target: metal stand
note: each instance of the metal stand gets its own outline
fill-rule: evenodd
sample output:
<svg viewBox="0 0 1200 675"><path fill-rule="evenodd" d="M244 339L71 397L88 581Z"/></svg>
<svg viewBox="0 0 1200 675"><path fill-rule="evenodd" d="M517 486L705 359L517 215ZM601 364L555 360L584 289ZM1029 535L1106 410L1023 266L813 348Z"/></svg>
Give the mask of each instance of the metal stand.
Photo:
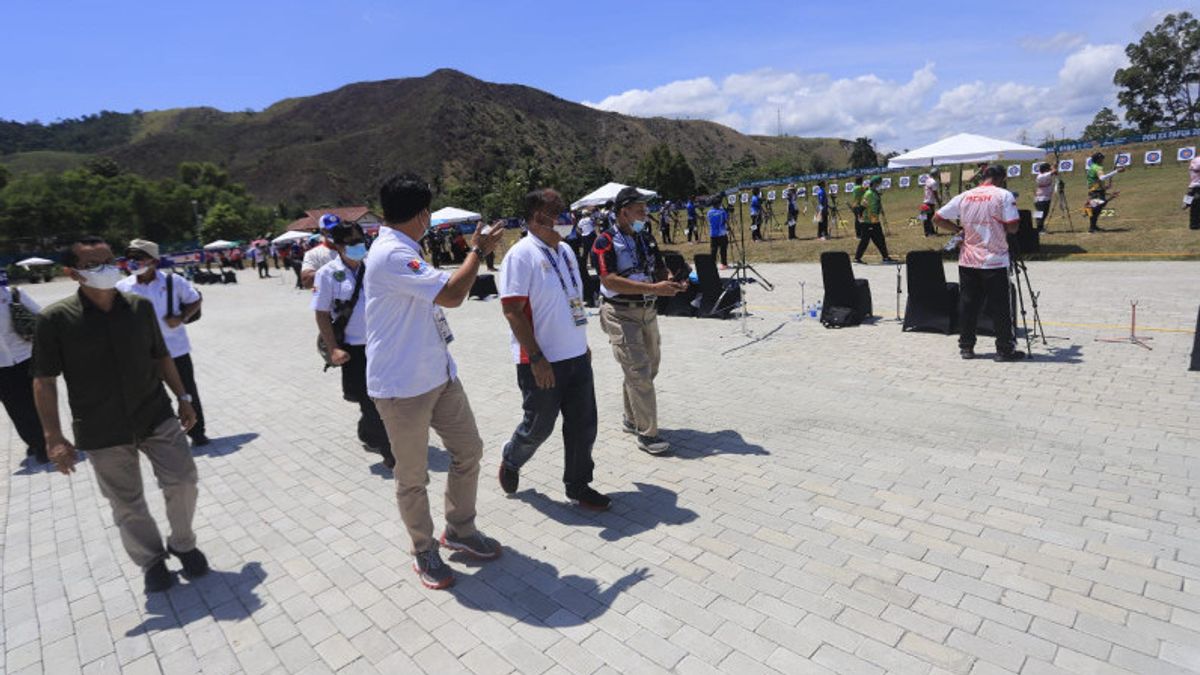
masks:
<svg viewBox="0 0 1200 675"><path fill-rule="evenodd" d="M902 321L900 314L900 298L902 293L901 270L904 264L905 263L898 263L894 266L896 267L896 308L895 321L898 322Z"/></svg>
<svg viewBox="0 0 1200 675"><path fill-rule="evenodd" d="M1153 337L1140 337L1136 335L1136 308L1139 300L1131 300L1131 320L1130 333L1128 337L1114 338L1096 338L1096 342L1119 343L1128 343L1137 345L1151 351L1152 347L1145 342Z"/></svg>
<svg viewBox="0 0 1200 675"><path fill-rule="evenodd" d="M748 326L748 308L747 289L750 284L750 275L754 276L768 292L774 291L774 285L763 276L751 265L746 261L746 248L744 244L745 228L745 221L739 217L738 222L738 238L732 238L734 246L734 252L737 257L731 279L737 282L734 287L740 288L741 298L739 307L740 331L745 337L756 338ZM731 289L726 287L713 305L713 313L721 306L723 301ZM776 331L772 331L758 339L764 338Z"/></svg>

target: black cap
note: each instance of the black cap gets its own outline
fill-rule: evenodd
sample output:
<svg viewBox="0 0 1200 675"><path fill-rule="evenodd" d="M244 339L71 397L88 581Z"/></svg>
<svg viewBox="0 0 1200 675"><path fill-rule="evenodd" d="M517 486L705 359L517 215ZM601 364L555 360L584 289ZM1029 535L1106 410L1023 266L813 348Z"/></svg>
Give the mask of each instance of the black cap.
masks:
<svg viewBox="0 0 1200 675"><path fill-rule="evenodd" d="M615 199L614 203L614 207L617 211L636 202L647 202L647 198L636 188L631 186L620 190Z"/></svg>
<svg viewBox="0 0 1200 675"><path fill-rule="evenodd" d="M1006 170L1003 166L993 164L987 167L983 172L983 177L994 180L1004 179L1008 176Z"/></svg>

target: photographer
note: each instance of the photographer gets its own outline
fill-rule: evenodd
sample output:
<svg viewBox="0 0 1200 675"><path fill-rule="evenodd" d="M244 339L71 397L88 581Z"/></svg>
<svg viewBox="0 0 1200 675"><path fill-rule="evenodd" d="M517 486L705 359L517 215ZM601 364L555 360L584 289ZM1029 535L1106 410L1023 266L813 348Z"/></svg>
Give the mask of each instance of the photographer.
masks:
<svg viewBox="0 0 1200 675"><path fill-rule="evenodd" d="M1053 192L1055 187L1058 172L1057 168L1052 168L1051 164L1044 162L1038 166L1038 172L1035 178L1036 187L1034 200L1035 214L1037 218L1037 228L1039 232L1045 232L1045 222L1049 214Z"/></svg>
<svg viewBox="0 0 1200 675"><path fill-rule="evenodd" d="M655 303L658 296L673 296L687 288L687 282L671 281L656 242L646 229L647 210L646 199L634 187L626 187L619 192L614 205L617 218L617 227L598 236L592 252L593 263L600 277L603 302L600 314L600 325L608 336L615 357L624 372L624 431L636 435L638 448L654 456L669 451L670 444L658 436L656 393L653 385L660 363L660 338Z"/></svg>
<svg viewBox="0 0 1200 675"><path fill-rule="evenodd" d="M1104 154L1096 151L1091 158L1091 163L1087 169L1086 175L1088 200L1087 205L1090 220L1089 233L1094 233L1102 231L1098 226L1098 220L1103 209L1110 199L1107 194L1107 189L1110 185L1110 181L1116 174L1124 171L1126 167L1119 167L1109 173L1105 174L1102 164L1105 158Z"/></svg>
<svg viewBox="0 0 1200 675"><path fill-rule="evenodd" d="M959 194L937 212L934 217L935 226L964 234L959 257L960 295L959 321L960 325L959 349L962 359L975 359L976 328L980 311L986 304L990 309L995 329L996 347L995 361L1015 361L1025 358L1025 353L1015 349L1009 290L1008 269L1010 263L1007 235L1017 233L1019 217L1015 196L1006 189L1006 173L1004 167L992 166L983 171L980 186ZM961 226L956 224L951 220L960 220Z"/></svg>

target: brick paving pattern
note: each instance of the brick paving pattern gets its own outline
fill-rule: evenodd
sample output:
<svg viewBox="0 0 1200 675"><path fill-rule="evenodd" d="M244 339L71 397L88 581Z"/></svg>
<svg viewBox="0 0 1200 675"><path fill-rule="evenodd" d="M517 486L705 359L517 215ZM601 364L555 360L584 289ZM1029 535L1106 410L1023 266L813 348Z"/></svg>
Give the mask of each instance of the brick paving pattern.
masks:
<svg viewBox="0 0 1200 675"><path fill-rule="evenodd" d="M426 591L415 580L388 473L354 439L355 407L341 400L337 374L320 372L308 295L244 271L237 286L206 287L204 319L189 328L212 444L197 455L202 487L195 529L215 571L147 600L138 571L127 560L86 461L72 478L23 465L23 448L5 417L0 432L9 449L0 481L2 620L0 671L8 673L655 673L1200 673L1200 374L1186 372L1200 291L1200 268L1193 263L1032 263L1050 342L1032 363L960 362L953 336L902 333L894 321L895 275L890 267L855 267L872 282L878 323L834 332L801 317L800 281L811 304L819 297L820 273L815 265L762 265L777 292L751 287L749 328L764 340L750 345L737 323L664 317L659 419L676 453L663 459L644 455L620 429L620 374L594 317L589 326L602 426L595 450L597 488L614 495L613 511L593 516L563 503L560 439L552 438L522 473L522 491L507 499L495 483L499 449L519 418L519 397L499 304L474 301L448 313L457 337L453 347L486 444L479 503L479 526L506 546L502 559L482 566L451 558L460 580L451 592ZM1134 298L1154 351L1093 340L1127 333L1128 301ZM432 495L442 491L447 458L431 448ZM44 303L74 290L58 282L26 289ZM150 482L147 499L162 523L161 494Z"/></svg>

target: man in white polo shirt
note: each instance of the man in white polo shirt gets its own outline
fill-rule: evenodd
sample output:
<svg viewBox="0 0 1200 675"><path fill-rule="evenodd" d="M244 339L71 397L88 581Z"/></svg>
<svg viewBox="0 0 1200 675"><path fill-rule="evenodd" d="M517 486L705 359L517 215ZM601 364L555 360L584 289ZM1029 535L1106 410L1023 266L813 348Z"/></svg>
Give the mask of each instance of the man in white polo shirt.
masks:
<svg viewBox="0 0 1200 675"><path fill-rule="evenodd" d="M194 447L205 446L210 442L206 435L206 423L194 375L194 368L190 355L191 348L185 325L201 310L202 296L188 280L173 272L159 270L160 248L155 242L141 239L131 240L126 252L128 276L117 283L116 290L148 298L154 307L164 341L196 413L196 423L187 432Z"/></svg>
<svg viewBox="0 0 1200 675"><path fill-rule="evenodd" d="M994 325L997 352L996 361L1015 361L1025 358L1025 353L1015 349L1009 290L1008 269L1010 261L1006 235L1018 232L1019 216L1014 195L1005 188L1007 176L1004 167L993 165L984 170L981 185L958 195L935 213L935 226L963 233L963 241L960 249L959 270L960 281L959 338L960 356L964 359L975 358L976 328L979 314L985 303L990 310Z"/></svg>
<svg viewBox="0 0 1200 675"><path fill-rule="evenodd" d="M503 491L512 495L518 488L520 470L553 431L560 411L563 417L564 469L563 480L568 498L586 509L602 511L610 507L610 498L589 487L593 477L592 449L597 433L597 414L590 354L586 334L587 318L583 300L583 287L577 259L562 238L573 229L568 217L560 217L566 207L561 195L552 189L538 189L525 195L524 208L528 234L506 253L500 272L499 295L512 335L512 349L525 416L504 447L499 479Z"/></svg>
<svg viewBox="0 0 1200 675"><path fill-rule="evenodd" d="M439 556L427 494L429 428L436 430L451 457L445 496L445 528L440 545L482 560L498 557L501 545L477 531L475 523L478 475L483 446L469 402L447 346L454 338L442 309L462 305L476 277L481 260L493 251L505 232L502 223L472 234L470 251L461 266L452 274L434 269L421 258L418 240L430 227L432 191L426 182L412 174L389 177L379 192L385 222L366 257L367 388L383 421L392 449L398 506L411 540L415 571L426 588L447 588L455 577Z"/></svg>

